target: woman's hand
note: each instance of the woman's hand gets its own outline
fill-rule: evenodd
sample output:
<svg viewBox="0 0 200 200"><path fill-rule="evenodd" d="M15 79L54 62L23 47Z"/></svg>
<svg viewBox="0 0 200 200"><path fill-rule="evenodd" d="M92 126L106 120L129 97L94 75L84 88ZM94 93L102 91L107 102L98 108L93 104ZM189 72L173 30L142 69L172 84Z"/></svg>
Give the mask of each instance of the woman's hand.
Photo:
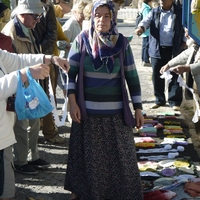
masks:
<svg viewBox="0 0 200 200"><path fill-rule="evenodd" d="M70 108L70 115L73 121L79 123L81 122L81 115L79 107L76 102L76 98L74 94L71 94L68 96Z"/></svg>
<svg viewBox="0 0 200 200"><path fill-rule="evenodd" d="M144 117L142 113L141 109L137 109L136 108L135 113L136 126L138 129L142 127L144 123Z"/></svg>
<svg viewBox="0 0 200 200"><path fill-rule="evenodd" d="M162 74L170 68L168 64L164 65L160 70L161 75Z"/></svg>
<svg viewBox="0 0 200 200"><path fill-rule="evenodd" d="M68 63L67 59L56 56L47 55L46 57L45 55L45 64L54 64L61 68L62 69L67 73L69 71L70 67L69 63Z"/></svg>
<svg viewBox="0 0 200 200"><path fill-rule="evenodd" d="M38 65L30 66L29 69L31 73L33 78L36 79L44 79L49 76L50 69L48 65L44 64L36 64ZM27 80L26 72L27 68L24 68L20 70L21 74L21 76L22 82L26 82Z"/></svg>

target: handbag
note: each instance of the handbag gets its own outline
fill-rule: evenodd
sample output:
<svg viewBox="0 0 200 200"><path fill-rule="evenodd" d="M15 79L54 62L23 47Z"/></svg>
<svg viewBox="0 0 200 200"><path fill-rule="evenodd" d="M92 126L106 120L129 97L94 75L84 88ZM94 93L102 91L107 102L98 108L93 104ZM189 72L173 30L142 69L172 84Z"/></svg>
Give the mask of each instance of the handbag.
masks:
<svg viewBox="0 0 200 200"><path fill-rule="evenodd" d="M45 116L53 110L53 108L46 94L43 89L38 82L34 79L33 78L29 69L30 68L27 68L26 73L29 84L26 88L22 82L20 75L20 71L19 70L17 75L18 81L18 83L16 95L15 104L15 109L19 120L40 118Z"/></svg>

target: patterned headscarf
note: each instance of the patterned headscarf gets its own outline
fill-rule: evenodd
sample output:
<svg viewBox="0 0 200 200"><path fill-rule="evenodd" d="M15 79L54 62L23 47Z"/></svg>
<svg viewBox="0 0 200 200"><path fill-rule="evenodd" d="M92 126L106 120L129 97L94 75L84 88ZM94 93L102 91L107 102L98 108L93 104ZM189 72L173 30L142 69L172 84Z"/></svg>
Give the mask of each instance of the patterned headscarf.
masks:
<svg viewBox="0 0 200 200"><path fill-rule="evenodd" d="M92 11L91 16L91 27L89 31L84 33L83 36L84 43L86 44L86 48L90 56L92 57L94 65L94 70L98 70L105 66L108 72L111 73L114 67L114 56L118 54L122 48L123 37L118 33L116 25L116 15L115 11L114 4L112 1L108 0L99 0L95 2L94 2ZM98 33L95 29L94 21L96 9L100 6L104 6L102 5L107 5L109 8L111 16L111 26L109 31L105 33L99 32Z"/></svg>

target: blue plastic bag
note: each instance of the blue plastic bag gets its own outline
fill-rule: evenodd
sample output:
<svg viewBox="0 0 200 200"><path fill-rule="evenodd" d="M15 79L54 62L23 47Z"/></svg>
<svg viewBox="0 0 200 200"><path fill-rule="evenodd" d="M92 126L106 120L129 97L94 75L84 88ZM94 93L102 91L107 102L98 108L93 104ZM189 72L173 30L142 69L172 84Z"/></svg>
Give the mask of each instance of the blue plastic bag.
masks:
<svg viewBox="0 0 200 200"><path fill-rule="evenodd" d="M45 116L53 110L53 108L46 94L43 89L38 82L34 79L33 78L30 72L29 68L27 68L26 74L28 79L29 85L25 88L24 84L23 84L20 76L20 72L18 70L18 85L16 94L15 105L16 114L17 114L19 120L40 118Z"/></svg>

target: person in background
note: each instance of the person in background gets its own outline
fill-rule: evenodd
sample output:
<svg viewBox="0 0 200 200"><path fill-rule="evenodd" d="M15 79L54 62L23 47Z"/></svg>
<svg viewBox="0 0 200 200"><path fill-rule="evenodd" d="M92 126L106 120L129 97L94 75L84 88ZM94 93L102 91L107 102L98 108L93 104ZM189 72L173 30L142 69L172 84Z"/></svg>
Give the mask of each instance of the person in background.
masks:
<svg viewBox="0 0 200 200"><path fill-rule="evenodd" d="M16 93L18 82L17 74L17 70L20 70L21 78L23 83L27 82L26 72L26 68L28 65L34 79L43 79L49 75L49 64L54 63L61 67L67 72L69 70L69 66L67 60L65 59L49 55L39 54L35 55L31 54L11 54L7 52L0 49L0 86L1 90L0 95L0 105L1 115L0 122L1 120L0 133L1 131L0 138L0 200L11 200L15 195L15 181L13 167L13 163L12 144L16 143L15 136L13 129L15 118L15 112L7 110L7 99L11 96Z"/></svg>
<svg viewBox="0 0 200 200"><path fill-rule="evenodd" d="M170 60L181 52L185 46L184 29L182 23L182 8L173 3L173 0L160 0L160 4L157 8L153 8L147 16L139 23L138 27L135 31L136 34L140 36L143 33L150 27L149 44L149 55L151 58L152 72L153 70L152 76L153 86L154 86L155 104L150 108L155 109L166 104L165 89L165 80L160 78L161 75L160 72L161 67L163 66ZM178 75L175 73L173 73L172 81L170 83L168 87L168 102L170 107L175 111L179 111L181 103L183 98L182 89L177 81Z"/></svg>
<svg viewBox="0 0 200 200"><path fill-rule="evenodd" d="M93 2L91 2L87 4L83 10L84 19L82 23L82 30L86 30L90 28L90 23L91 13L93 5Z"/></svg>
<svg viewBox="0 0 200 200"><path fill-rule="evenodd" d="M14 52L19 54L20 53L31 53L36 54L41 52L40 47L38 43L37 38L33 29L40 20L43 12L43 5L40 0L35 0L34 2L31 0L19 0L18 5L13 11L14 19L10 20L5 26L1 32L6 35L11 37L13 45ZM38 172L36 168L46 168L50 166L50 164L44 160L39 157L38 142L39 133L40 129L40 119L35 119L29 120L27 119L19 121L17 117L14 130L17 142L14 146L14 160L15 170L20 173L25 174L37 174Z"/></svg>
<svg viewBox="0 0 200 200"><path fill-rule="evenodd" d="M150 61L149 52L148 54L149 48L149 31L151 30L147 29L144 33L141 34L142 40L142 52L141 56L142 62L142 66L151 66ZM143 0L142 7L140 9L141 14L142 13L144 19L146 17L151 10L152 8L152 4L153 0Z"/></svg>
<svg viewBox="0 0 200 200"><path fill-rule="evenodd" d="M85 7L87 4L84 0L80 0L78 3L74 4L71 11L72 11L72 15L65 23L62 27L63 31L66 36L70 41L70 43L72 43L77 35L81 32L82 28L82 23L84 19L83 11ZM67 57L68 53L69 52L66 52L65 57Z"/></svg>
<svg viewBox="0 0 200 200"><path fill-rule="evenodd" d="M42 53L47 54L53 54L54 52L55 47L57 38L57 23L55 15L54 7L51 2L50 4L45 0L41 0L44 4L45 11L39 22L34 29L37 35L42 48ZM55 124L55 122L52 113L49 113L49 114L42 118L42 132L44 136L44 139L51 144L62 144L66 142L66 139L58 134L58 130ZM56 91L57 83L58 71L57 66L53 65L51 66L50 67L50 75L53 91L54 93L54 97L56 97ZM49 94L48 85L48 79L49 78L45 79L45 91L48 95Z"/></svg>
<svg viewBox="0 0 200 200"><path fill-rule="evenodd" d="M6 23L8 23L9 19L10 21L11 11L10 10L4 3L0 2L0 32L2 30Z"/></svg>
<svg viewBox="0 0 200 200"><path fill-rule="evenodd" d="M69 145L69 150L66 174L64 188L72 192L70 199L93 200L101 199L128 200L132 199L143 200L143 194L140 176L138 168L134 142L133 126L140 127L144 124L144 119L141 111L142 107L140 82L129 42L126 37L118 33L116 25L116 16L113 2L102 0L94 2L91 17L91 29L82 32L77 36L72 45L68 57L70 65L69 77L68 94L72 122ZM125 85L125 81L127 82L135 113L135 121L128 103L128 97Z"/></svg>
<svg viewBox="0 0 200 200"><path fill-rule="evenodd" d="M55 0L54 2L54 6L55 14L57 18L63 18L65 14L70 12L73 5L73 0L66 1L64 0Z"/></svg>
<svg viewBox="0 0 200 200"><path fill-rule="evenodd" d="M72 15L65 23L62 27L62 29L66 37L69 39L70 43L72 43L77 35L81 32L82 28L82 23L84 19L83 10L87 4L84 1L80 0L78 3L73 5L72 11ZM62 73L61 72L59 78L58 83L59 87L63 90L64 97L66 97L67 79L66 74ZM70 49L66 49L61 55L62 57L67 58L69 50ZM60 42L60 44L62 43L64 42Z"/></svg>

